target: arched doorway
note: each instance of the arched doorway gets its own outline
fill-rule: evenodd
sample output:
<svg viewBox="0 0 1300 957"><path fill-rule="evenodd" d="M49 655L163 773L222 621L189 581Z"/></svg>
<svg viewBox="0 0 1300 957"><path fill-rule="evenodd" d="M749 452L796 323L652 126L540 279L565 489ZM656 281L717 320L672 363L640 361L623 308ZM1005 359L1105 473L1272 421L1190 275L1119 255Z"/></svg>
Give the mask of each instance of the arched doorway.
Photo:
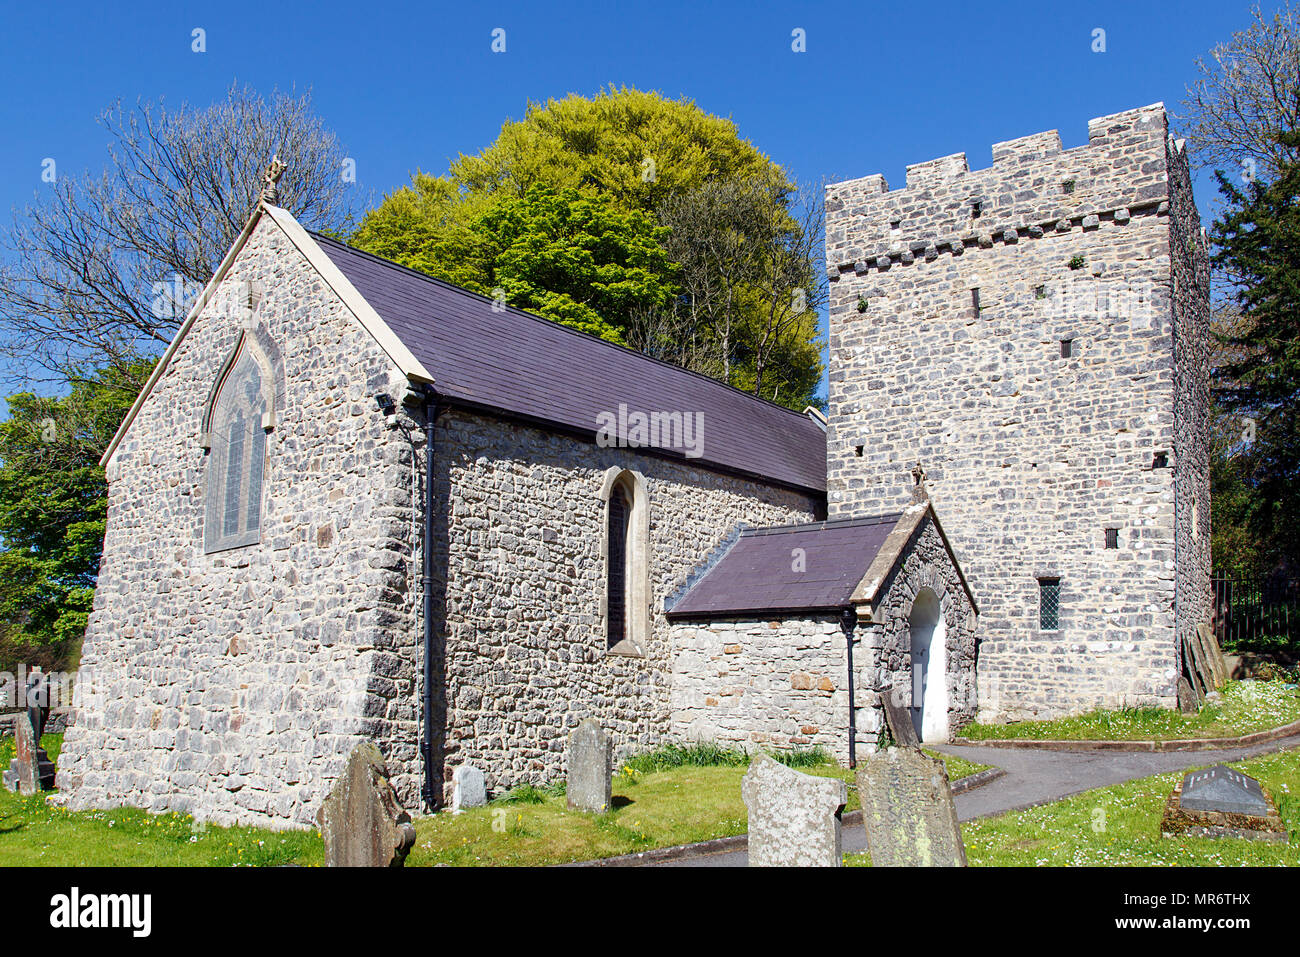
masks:
<svg viewBox="0 0 1300 957"><path fill-rule="evenodd" d="M923 742L946 742L949 736L948 719L948 691L946 673L945 623L941 614L939 599L935 592L924 587L915 598L909 618L912 695L911 716L918 735Z"/></svg>

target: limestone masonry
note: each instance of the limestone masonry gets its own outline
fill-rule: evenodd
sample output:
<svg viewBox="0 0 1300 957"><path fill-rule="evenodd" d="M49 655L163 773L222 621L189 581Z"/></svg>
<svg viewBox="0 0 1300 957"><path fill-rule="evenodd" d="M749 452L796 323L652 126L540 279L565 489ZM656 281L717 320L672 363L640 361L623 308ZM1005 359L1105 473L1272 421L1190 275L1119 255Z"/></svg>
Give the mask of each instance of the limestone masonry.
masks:
<svg viewBox="0 0 1300 957"><path fill-rule="evenodd" d="M424 445L421 410L400 409L389 429L370 396L407 390L401 375L270 217L260 220L221 285L233 290L202 309L110 461L108 530L75 700L76 716L60 755L59 780L73 808L129 805L191 812L206 819L308 826L358 740L377 740L403 806L420 805L421 588L419 563ZM664 602L734 527L811 520L823 508L819 497L669 461L634 449L598 448L577 438L448 409L436 427L434 526L436 787L450 801L454 766L479 764L491 790L562 776L565 738L584 716L598 717L622 751L652 745L669 730L669 650L662 620ZM206 398L242 333L254 336L269 354L278 402L267 444L262 541L246 547L204 554L205 458L201 433ZM644 610L652 625L639 655L609 654L602 626L602 487L609 472L635 474L649 505ZM250 318L232 312L247 285L266 291Z"/></svg>
<svg viewBox="0 0 1300 957"><path fill-rule="evenodd" d="M922 462L930 493L981 606L979 668L981 718L1025 717L1128 704L1174 705L1179 666L1176 636L1209 619L1208 264L1182 143L1170 139L1164 108L1156 105L1090 121L1088 144L1064 151L1054 130L993 145L993 166L970 171L964 153L908 166L906 188L891 190L879 174L828 186L826 250L831 289L827 512L831 518L884 510L908 493L913 465Z"/></svg>
<svg viewBox="0 0 1300 957"><path fill-rule="evenodd" d="M475 766L488 793L565 779L569 733L593 718L617 758L671 739L707 739L751 749L824 748L843 761L872 754L883 734L883 695L909 713L923 741L944 741L964 723L1141 703L1174 706L1179 634L1209 620L1208 266L1182 145L1169 140L1164 109L1157 105L1092 121L1087 145L1064 151L1055 132L995 145L992 168L970 172L963 154L915 165L898 191L875 175L828 188L826 254L831 279L829 425L527 315L308 232L265 197L105 454L109 507L102 562L57 781L72 808L132 805L215 821L310 827L357 745L374 742L401 806L414 812L451 801L455 768ZM704 422L702 456L599 439L598 424L633 398L651 413Z"/></svg>

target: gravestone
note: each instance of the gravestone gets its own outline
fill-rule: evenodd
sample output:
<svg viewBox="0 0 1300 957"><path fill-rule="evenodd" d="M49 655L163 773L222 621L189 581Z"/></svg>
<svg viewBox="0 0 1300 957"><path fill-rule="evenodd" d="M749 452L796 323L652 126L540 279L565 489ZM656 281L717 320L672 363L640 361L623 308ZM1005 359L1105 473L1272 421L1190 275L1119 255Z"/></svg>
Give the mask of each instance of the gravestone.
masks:
<svg viewBox="0 0 1300 957"><path fill-rule="evenodd" d="M354 749L348 759L344 772L326 798L317 816L325 847L326 865L338 867L401 867L415 842L416 834L409 815L400 805L388 777L383 756L373 742L364 742Z"/></svg>
<svg viewBox="0 0 1300 957"><path fill-rule="evenodd" d="M452 809L453 813L460 813L462 809L482 806L486 804L485 780L483 772L475 766L466 764L456 768L453 774L453 792Z"/></svg>
<svg viewBox="0 0 1300 957"><path fill-rule="evenodd" d="M1210 666L1216 690L1222 687L1230 678L1222 649L1212 628L1207 623L1201 623L1196 626L1196 632L1200 639Z"/></svg>
<svg viewBox="0 0 1300 957"><path fill-rule="evenodd" d="M748 866L842 867L842 812L847 800L847 784L838 778L816 777L798 772L763 754L752 762L742 782L742 795L748 811Z"/></svg>
<svg viewBox="0 0 1300 957"><path fill-rule="evenodd" d="M53 787L55 776L55 766L39 743L29 711L14 714L15 755L3 776L4 788L25 796L30 796ZM39 724L44 725L43 717Z"/></svg>
<svg viewBox="0 0 1300 957"><path fill-rule="evenodd" d="M1209 768L1189 772L1183 779L1181 795L1181 806L1186 809L1209 811L1220 811L1262 816L1267 815L1270 806L1258 781L1222 764Z"/></svg>
<svg viewBox="0 0 1300 957"><path fill-rule="evenodd" d="M1192 714L1197 712L1199 708L1199 701L1193 688L1186 676L1180 676L1177 683L1176 692L1179 709L1183 714Z"/></svg>
<svg viewBox="0 0 1300 957"><path fill-rule="evenodd" d="M1161 821L1162 836L1230 837L1282 843L1287 841L1288 833L1278 811L1258 781L1223 764L1209 768L1188 772L1169 795Z"/></svg>
<svg viewBox="0 0 1300 957"><path fill-rule="evenodd" d="M966 854L944 764L916 750L890 748L870 756L865 767L858 770L857 779L869 852L874 866L966 866Z"/></svg>
<svg viewBox="0 0 1300 957"><path fill-rule="evenodd" d="M898 701L896 693L892 686L886 686L879 693L885 712L887 722L894 742L900 747L920 750L920 742L909 710Z"/></svg>
<svg viewBox="0 0 1300 957"><path fill-rule="evenodd" d="M1215 690L1212 677L1207 664L1203 657L1203 650L1194 633L1185 633L1182 642L1186 675L1197 694L1198 701L1203 701L1205 695Z"/></svg>
<svg viewBox="0 0 1300 957"><path fill-rule="evenodd" d="M51 690L49 676L35 668L27 676L26 703L27 714L30 719L35 739L38 745L44 733L49 714Z"/></svg>
<svg viewBox="0 0 1300 957"><path fill-rule="evenodd" d="M567 803L570 808L585 811L602 812L610 809L612 802L612 751L610 739L595 719L587 718L569 735L567 755Z"/></svg>

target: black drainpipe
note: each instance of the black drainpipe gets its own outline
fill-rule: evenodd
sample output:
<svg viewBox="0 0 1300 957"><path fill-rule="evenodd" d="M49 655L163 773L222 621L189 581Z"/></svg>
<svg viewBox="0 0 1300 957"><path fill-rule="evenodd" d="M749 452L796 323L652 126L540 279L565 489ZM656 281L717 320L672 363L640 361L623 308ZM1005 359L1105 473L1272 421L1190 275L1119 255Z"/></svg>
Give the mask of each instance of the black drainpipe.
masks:
<svg viewBox="0 0 1300 957"><path fill-rule="evenodd" d="M435 803L434 786L433 704L433 520L435 509L434 463L435 427L439 409L437 392L429 385L424 388L426 446L422 584L423 594L423 635L424 653L423 676L423 725L424 781L422 794L426 810L432 811Z"/></svg>
<svg viewBox="0 0 1300 957"><path fill-rule="evenodd" d="M841 624L846 636L846 643L848 674L848 718L849 764L850 768L856 768L856 729L853 648L855 641L854 635L857 619L856 609L849 607L842 612Z"/></svg>

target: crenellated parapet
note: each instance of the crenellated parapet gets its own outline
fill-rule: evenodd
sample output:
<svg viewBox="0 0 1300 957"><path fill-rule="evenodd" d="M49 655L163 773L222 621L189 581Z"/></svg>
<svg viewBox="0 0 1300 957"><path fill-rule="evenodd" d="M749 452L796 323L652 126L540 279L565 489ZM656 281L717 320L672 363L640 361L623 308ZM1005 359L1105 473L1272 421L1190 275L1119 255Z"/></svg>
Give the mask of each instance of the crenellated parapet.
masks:
<svg viewBox="0 0 1300 957"><path fill-rule="evenodd" d="M1059 133L1053 130L993 144L993 166L972 171L963 152L907 166L906 187L891 191L884 177L878 174L829 185L826 191L827 273L832 282L845 272L858 274L945 255L961 255L967 248L1016 243L1054 233L1101 228L1105 224L1124 226L1135 216L1168 214L1170 161L1186 163L1181 141L1168 141L1168 122L1162 103L1090 120L1088 144L1063 151Z"/></svg>

